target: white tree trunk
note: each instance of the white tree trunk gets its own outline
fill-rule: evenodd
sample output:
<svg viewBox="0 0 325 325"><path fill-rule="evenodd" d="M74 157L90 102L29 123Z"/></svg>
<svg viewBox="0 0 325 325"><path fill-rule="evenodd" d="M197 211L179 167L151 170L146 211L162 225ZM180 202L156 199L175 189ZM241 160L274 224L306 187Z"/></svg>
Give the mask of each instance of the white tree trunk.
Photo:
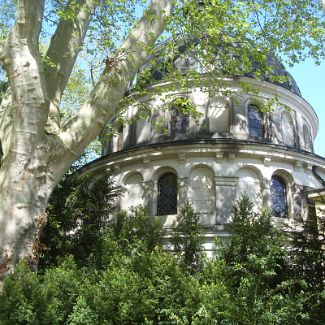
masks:
<svg viewBox="0 0 325 325"><path fill-rule="evenodd" d="M52 190L55 184L46 166L46 162L43 158L47 150L41 147L35 149L35 154L29 154L21 152L13 153L0 170L0 178L1 182L0 189L2 203L0 213L1 226L0 230L2 262L2 271L6 271L14 267L18 260L22 259L26 259L32 264L36 262L37 256L37 238L43 225L46 221L45 208Z"/></svg>
<svg viewBox="0 0 325 325"><path fill-rule="evenodd" d="M0 229L1 265L0 270L2 274L12 267L21 257L29 256L33 249L36 219L44 212L44 204L49 196L42 193L43 189L41 185L43 176L41 170L45 166L40 162L44 133L44 126L47 120L48 110L48 103L44 86L42 66L38 50L38 38L40 31L44 2L30 1L27 6L26 0L18 2L17 22L8 38L6 55L4 63L11 89L10 123L9 136L1 139L5 148L0 171Z"/></svg>
<svg viewBox="0 0 325 325"><path fill-rule="evenodd" d="M18 0L17 23L6 41L0 43L0 61L6 69L10 87L10 92L2 103L0 111L0 137L3 149L3 155L0 171L0 279L14 268L19 260L26 259L32 266L37 264L38 240L42 228L46 221L46 208L49 197L62 176L84 149L97 135L108 119L112 117L121 98L125 92L126 87L138 68L148 57L146 47L152 45L161 33L172 12L174 0L153 0L142 18L121 47L120 51L111 61L114 65L107 66L89 98L79 111L64 128L60 129L57 110L62 93L69 77L91 16L89 9L93 10L95 1L89 0L77 0L80 5L75 23L72 27L65 23L59 24L55 35L61 35L63 42L54 37L50 45L49 56L60 67L60 71L55 69L44 71L38 47L38 42L43 12L44 0ZM48 130L49 119L57 124L56 131L50 134ZM56 54L76 49L69 57ZM77 28L81 34L76 35L70 28ZM88 6L86 11L82 5Z"/></svg>

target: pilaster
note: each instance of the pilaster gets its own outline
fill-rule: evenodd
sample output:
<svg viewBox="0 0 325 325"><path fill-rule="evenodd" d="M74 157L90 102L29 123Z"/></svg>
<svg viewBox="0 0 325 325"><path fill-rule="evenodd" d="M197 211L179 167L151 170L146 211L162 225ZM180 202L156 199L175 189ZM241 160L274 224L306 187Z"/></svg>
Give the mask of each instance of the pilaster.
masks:
<svg viewBox="0 0 325 325"><path fill-rule="evenodd" d="M151 179L150 181L142 182L141 184L143 189L144 205L148 210L148 212L150 216L154 216L156 213L156 200L157 192L155 189L154 183Z"/></svg>

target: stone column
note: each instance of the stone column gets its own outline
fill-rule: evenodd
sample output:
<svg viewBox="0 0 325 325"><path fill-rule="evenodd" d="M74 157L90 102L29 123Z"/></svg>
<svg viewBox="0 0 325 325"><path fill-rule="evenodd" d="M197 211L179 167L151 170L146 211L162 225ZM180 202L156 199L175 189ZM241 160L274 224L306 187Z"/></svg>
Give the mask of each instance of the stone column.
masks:
<svg viewBox="0 0 325 325"><path fill-rule="evenodd" d="M262 189L262 193L263 207L270 209L272 208L271 199L271 185L272 181L268 179L265 178L264 177L261 185Z"/></svg>
<svg viewBox="0 0 325 325"><path fill-rule="evenodd" d="M189 179L188 177L184 177L182 178L178 178L178 212L179 212L182 206L188 202L188 189Z"/></svg>
<svg viewBox="0 0 325 325"><path fill-rule="evenodd" d="M144 205L148 210L149 215L152 216L156 215L156 206L157 196L157 192L155 189L154 183L151 179L150 181L142 182L143 193L143 197Z"/></svg>
<svg viewBox="0 0 325 325"><path fill-rule="evenodd" d="M217 176L215 177L216 197L216 225L222 225L227 224L231 215L233 211L233 203L236 197L236 191L237 187L238 177Z"/></svg>
<svg viewBox="0 0 325 325"><path fill-rule="evenodd" d="M291 188L292 196L292 201L293 215L294 219L299 220L301 221L303 218L303 211L302 207L303 199L303 188L296 184L293 184Z"/></svg>

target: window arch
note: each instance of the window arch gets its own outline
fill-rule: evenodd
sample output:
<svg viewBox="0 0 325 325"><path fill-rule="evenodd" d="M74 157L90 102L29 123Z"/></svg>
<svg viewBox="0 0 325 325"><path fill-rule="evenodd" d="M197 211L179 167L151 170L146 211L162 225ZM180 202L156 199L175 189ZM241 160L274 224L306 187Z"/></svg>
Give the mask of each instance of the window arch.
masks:
<svg viewBox="0 0 325 325"><path fill-rule="evenodd" d="M188 197L193 207L195 212L200 214L201 216L211 214L215 211L215 200L216 196L215 192L214 173L209 166L203 164L194 167L190 172L188 192Z"/></svg>
<svg viewBox="0 0 325 325"><path fill-rule="evenodd" d="M157 215L177 214L177 178L175 174L171 173L166 173L159 178L158 185L158 190L157 211Z"/></svg>
<svg viewBox="0 0 325 325"><path fill-rule="evenodd" d="M189 126L189 115L187 114L183 114L177 110L175 109L173 109L171 113L170 126L170 133L173 138L176 134L186 134Z"/></svg>
<svg viewBox="0 0 325 325"><path fill-rule="evenodd" d="M280 177L276 175L272 176L271 183L271 204L274 215L278 217L283 217L287 216L288 213L287 196L286 184L284 180Z"/></svg>
<svg viewBox="0 0 325 325"><path fill-rule="evenodd" d="M122 209L124 210L128 210L133 206L137 206L142 205L144 204L143 197L143 185L142 187L143 178L142 174L138 172L134 172L134 173L129 174L124 177L124 182L123 180L125 191L121 196L120 199L120 204Z"/></svg>
<svg viewBox="0 0 325 325"><path fill-rule="evenodd" d="M256 105L250 104L248 106L248 123L249 135L253 137L264 137L264 118L263 113L259 111L259 109Z"/></svg>

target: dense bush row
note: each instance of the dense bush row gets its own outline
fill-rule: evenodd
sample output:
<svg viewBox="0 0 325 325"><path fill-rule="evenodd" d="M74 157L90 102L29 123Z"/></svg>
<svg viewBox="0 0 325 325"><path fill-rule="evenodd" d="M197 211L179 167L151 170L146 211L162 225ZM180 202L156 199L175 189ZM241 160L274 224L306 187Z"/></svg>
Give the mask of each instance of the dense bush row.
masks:
<svg viewBox="0 0 325 325"><path fill-rule="evenodd" d="M305 225L304 231L288 237L271 226L270 215L265 212L258 214L252 212L252 205L245 196L235 205L234 216L231 226L232 236L228 241L217 243L218 249L214 259L207 261L202 250L202 229L198 217L189 205L183 207L170 240L175 248L175 252L167 252L162 247L165 235L160 224L156 219L148 217L143 209L135 209L131 214L122 213L115 223L107 223L103 217L109 214L113 198L112 189L106 178L94 183L87 177L77 181L68 180L56 191L49 209L49 222L42 240L47 249L41 258L38 272L33 272L23 263L17 268L16 272L6 278L0 297L0 324L115 324L198 324L202 325L221 324L324 324L325 313L324 266L324 238L316 234L322 226L311 221Z"/></svg>

